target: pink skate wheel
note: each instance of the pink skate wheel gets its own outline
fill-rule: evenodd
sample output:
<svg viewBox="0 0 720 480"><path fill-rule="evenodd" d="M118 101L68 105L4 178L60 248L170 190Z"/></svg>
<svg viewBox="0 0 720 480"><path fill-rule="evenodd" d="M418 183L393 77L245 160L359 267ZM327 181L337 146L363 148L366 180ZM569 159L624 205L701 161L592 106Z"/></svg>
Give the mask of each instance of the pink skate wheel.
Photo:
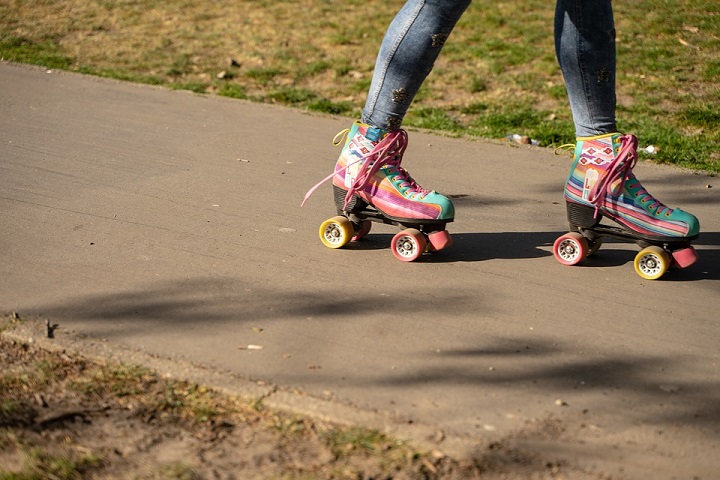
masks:
<svg viewBox="0 0 720 480"><path fill-rule="evenodd" d="M693 264L699 259L698 255L696 251L693 247L689 247L683 249L677 250L672 252L672 256L675 262L680 268L684 268L688 267Z"/></svg>
<svg viewBox="0 0 720 480"><path fill-rule="evenodd" d="M556 259L563 265L575 265L586 257L589 248L587 239L577 232L570 232L560 237L554 242L553 249L553 253Z"/></svg>
<svg viewBox="0 0 720 480"><path fill-rule="evenodd" d="M428 235L428 239L430 244L433 251L438 251L451 246L453 242L452 238L447 230L442 230L444 231L434 232Z"/></svg>
<svg viewBox="0 0 720 480"><path fill-rule="evenodd" d="M407 262L411 262L418 259L424 253L427 243L425 236L418 229L406 229L396 234L392 239L391 248L392 252L397 259Z"/></svg>

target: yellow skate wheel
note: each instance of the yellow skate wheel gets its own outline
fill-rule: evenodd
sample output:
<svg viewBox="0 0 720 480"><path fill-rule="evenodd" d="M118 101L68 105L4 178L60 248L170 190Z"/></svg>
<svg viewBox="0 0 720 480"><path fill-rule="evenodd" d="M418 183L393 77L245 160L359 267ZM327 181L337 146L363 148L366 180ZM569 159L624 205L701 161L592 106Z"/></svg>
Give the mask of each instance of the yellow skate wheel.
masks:
<svg viewBox="0 0 720 480"><path fill-rule="evenodd" d="M637 274L647 280L655 280L661 277L671 265L671 259L669 254L663 248L656 246L650 246L640 251L636 256L634 262L634 267Z"/></svg>
<svg viewBox="0 0 720 480"><path fill-rule="evenodd" d="M331 218L322 223L319 229L319 234L321 241L326 247L335 249L340 248L350 242L350 241L354 235L354 230L350 220L343 216L337 216L332 218Z"/></svg>

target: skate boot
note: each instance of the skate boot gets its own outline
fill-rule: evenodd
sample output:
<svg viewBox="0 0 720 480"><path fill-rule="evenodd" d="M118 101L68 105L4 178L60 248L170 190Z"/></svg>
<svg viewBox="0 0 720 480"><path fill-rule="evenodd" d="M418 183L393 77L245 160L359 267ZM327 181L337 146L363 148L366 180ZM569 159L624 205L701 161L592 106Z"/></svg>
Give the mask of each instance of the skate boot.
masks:
<svg viewBox="0 0 720 480"><path fill-rule="evenodd" d="M356 121L351 128L336 135L335 144L339 145L345 140L333 174L311 189L306 196L305 201L319 185L332 178L335 203L338 215L324 222L319 229L322 243L331 248L338 248L367 234L373 221L399 226L405 229L394 236L391 246L394 255L402 261L414 261L426 251L438 251L450 245L452 241L444 226L455 218L453 203L445 196L423 188L411 177L401 164L407 144L407 133L403 130L388 132Z"/></svg>
<svg viewBox="0 0 720 480"><path fill-rule="evenodd" d="M656 279L661 277L670 266L686 267L697 261L697 255L690 242L699 236L699 223L696 217L679 209L669 208L653 197L636 178L632 171L637 161L637 137L616 133L594 137L580 138L575 147L573 164L565 186L565 197L571 232L557 239L553 249L556 258L563 264L574 265L598 249L604 236L637 243L644 249L636 256L634 263L636 272L645 279ZM613 221L615 226L600 224L603 217Z"/></svg>

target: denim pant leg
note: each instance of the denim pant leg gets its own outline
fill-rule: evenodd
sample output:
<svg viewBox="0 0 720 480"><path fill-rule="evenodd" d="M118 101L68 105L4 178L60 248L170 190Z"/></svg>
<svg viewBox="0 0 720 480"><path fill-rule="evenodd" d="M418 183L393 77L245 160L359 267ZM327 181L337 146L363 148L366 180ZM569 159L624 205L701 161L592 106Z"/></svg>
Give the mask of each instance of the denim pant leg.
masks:
<svg viewBox="0 0 720 480"><path fill-rule="evenodd" d="M616 64L615 31L611 0L557 0L555 16L555 45L557 57L564 77L577 136L583 137L616 132Z"/></svg>
<svg viewBox="0 0 720 480"><path fill-rule="evenodd" d="M388 28L379 51L369 92L362 116L363 122L388 130L396 130L400 128L403 119L411 103L423 82L432 69L435 61L447 38L464 11L470 5L470 0L409 0L396 16Z"/></svg>

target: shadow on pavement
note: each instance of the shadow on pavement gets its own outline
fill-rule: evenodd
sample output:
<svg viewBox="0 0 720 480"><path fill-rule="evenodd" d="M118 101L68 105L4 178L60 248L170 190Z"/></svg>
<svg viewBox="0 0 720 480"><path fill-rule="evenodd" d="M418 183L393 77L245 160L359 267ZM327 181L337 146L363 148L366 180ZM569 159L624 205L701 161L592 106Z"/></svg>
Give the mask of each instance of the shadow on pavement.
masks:
<svg viewBox="0 0 720 480"><path fill-rule="evenodd" d="M420 261L436 263L469 262L477 262L498 259L522 259L552 257L552 247L555 240L565 232L541 232L459 233L451 232L454 242L451 247L440 252L425 255ZM720 280L720 232L703 232L693 244L698 251L699 259L697 263L685 269L671 269L662 277L661 281L679 281ZM636 255L641 249L636 244L622 242L611 239L604 239L604 247L590 257L572 268L621 266L627 264L631 266ZM389 250L393 234L371 233L365 238L356 242L352 242L342 248L358 250Z"/></svg>
<svg viewBox="0 0 720 480"><path fill-rule="evenodd" d="M186 280L170 281L159 283L148 288L93 295L71 299L64 303L41 306L33 310L56 321L65 318L79 321L104 322L108 333L112 333L114 321L123 321L125 326L137 324L142 326L144 333L150 333L155 329L162 330L185 324L207 324L213 322L258 322L270 320L290 319L355 317L360 313L368 314L387 310L388 294L365 292L361 295L350 295L339 287L320 291L278 291L254 285L252 281L232 278L197 278ZM438 303L435 298L416 294L413 298L414 307L428 313L446 311L447 307ZM444 301L456 305L467 304L468 297L461 295L443 296Z"/></svg>
<svg viewBox="0 0 720 480"><path fill-rule="evenodd" d="M520 259L552 256L551 248L554 241L561 233L547 232L460 233L451 232L453 243L451 247L441 252L426 255L419 261L436 263L451 262L475 262L496 259ZM390 244L394 234L378 234L371 232L368 236L356 242L351 243L343 247L344 249L367 250L375 250L390 249ZM546 247L545 251L538 247Z"/></svg>
<svg viewBox="0 0 720 480"><path fill-rule="evenodd" d="M446 359L439 367L423 365L414 372L407 372L380 380L381 384L406 387L412 390L445 384L449 389L461 385L477 385L478 392L501 391L508 395L522 395L523 386L532 386L560 396L578 396L586 401L585 408L617 409L614 415L627 420L654 425L693 425L713 439L720 438L720 405L717 401L717 393L720 389L720 380L705 376L700 380L692 371L693 361L687 358L665 356L613 355L584 352L582 346L567 344L555 339L545 341L534 338L494 338L476 349L447 349L437 354ZM598 393L604 400L600 404L596 403L598 397ZM467 368L474 363L477 368Z"/></svg>

